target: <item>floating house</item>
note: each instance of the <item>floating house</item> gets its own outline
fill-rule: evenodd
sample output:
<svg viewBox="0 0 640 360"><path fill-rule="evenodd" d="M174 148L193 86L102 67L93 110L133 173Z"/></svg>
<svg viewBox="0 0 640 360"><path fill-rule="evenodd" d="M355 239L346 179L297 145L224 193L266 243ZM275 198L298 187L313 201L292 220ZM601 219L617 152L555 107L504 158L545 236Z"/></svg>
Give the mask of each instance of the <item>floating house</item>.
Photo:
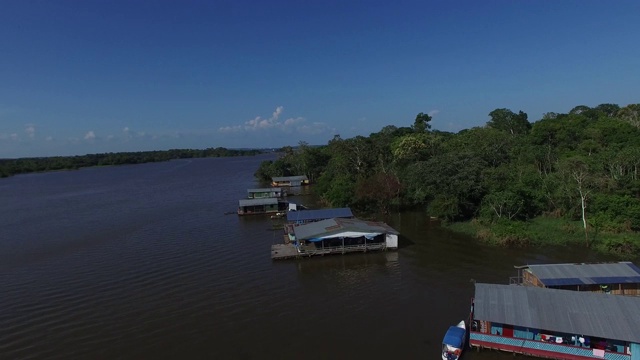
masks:
<svg viewBox="0 0 640 360"><path fill-rule="evenodd" d="M285 243L272 246L272 259L278 259L307 256L334 254L343 254L353 252L361 252L398 249L398 232L383 222L375 222L356 219L333 218L291 227L293 231L284 235Z"/></svg>
<svg viewBox="0 0 640 360"><path fill-rule="evenodd" d="M276 187L270 188L264 188L248 189L247 191L249 199L272 198L278 198L286 196L286 192L282 192L282 188Z"/></svg>
<svg viewBox="0 0 640 360"><path fill-rule="evenodd" d="M631 262L618 262L614 263L588 263L546 264L517 266L518 276L510 278L510 283L520 285L579 291L600 292L622 295L640 295L640 268Z"/></svg>
<svg viewBox="0 0 640 360"><path fill-rule="evenodd" d="M306 175L301 175L299 176L275 177L272 178L272 186L277 187L290 187L306 185L310 183Z"/></svg>
<svg viewBox="0 0 640 360"><path fill-rule="evenodd" d="M640 360L640 297L624 296L616 296L600 293L570 291L529 286L522 286L476 283L471 315L471 325L469 343L471 347L495 349L545 358L573 360L599 359L616 360Z"/></svg>
<svg viewBox="0 0 640 360"><path fill-rule="evenodd" d="M239 200L238 215L266 214L275 213L281 211L285 211L288 207L288 203L285 201L280 201L276 198L259 198L257 199L243 199Z"/></svg>
<svg viewBox="0 0 640 360"><path fill-rule="evenodd" d="M328 209L318 209L312 210L292 211L287 213L287 223L290 224L299 225L307 223L312 222L334 218L353 218L354 216L350 208L332 208Z"/></svg>

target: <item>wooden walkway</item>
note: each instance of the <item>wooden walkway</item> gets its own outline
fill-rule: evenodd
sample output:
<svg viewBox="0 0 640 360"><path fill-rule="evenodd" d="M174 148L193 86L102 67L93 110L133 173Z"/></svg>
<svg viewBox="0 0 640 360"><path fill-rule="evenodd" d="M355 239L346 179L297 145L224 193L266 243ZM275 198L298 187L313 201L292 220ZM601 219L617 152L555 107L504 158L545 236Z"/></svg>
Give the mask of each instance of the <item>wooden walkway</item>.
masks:
<svg viewBox="0 0 640 360"><path fill-rule="evenodd" d="M289 243L290 244L278 244L272 245L271 250L271 258L275 260L276 259L285 259L301 257L294 245Z"/></svg>
<svg viewBox="0 0 640 360"><path fill-rule="evenodd" d="M343 246L319 248L309 245L302 245L300 251L292 244L288 243L286 244L276 244L271 246L271 256L272 260L288 259L292 258L309 257L317 255L342 254L356 252L379 251L388 250L385 243L366 244Z"/></svg>

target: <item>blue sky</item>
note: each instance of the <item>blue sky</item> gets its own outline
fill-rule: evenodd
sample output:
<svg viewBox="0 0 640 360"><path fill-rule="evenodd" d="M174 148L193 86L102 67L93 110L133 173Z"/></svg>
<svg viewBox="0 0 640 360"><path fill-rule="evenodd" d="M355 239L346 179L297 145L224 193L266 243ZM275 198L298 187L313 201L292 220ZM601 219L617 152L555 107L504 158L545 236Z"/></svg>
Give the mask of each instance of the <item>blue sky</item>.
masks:
<svg viewBox="0 0 640 360"><path fill-rule="evenodd" d="M528 1L276 1L140 1L62 1L8 0L0 2L0 158L179 148L237 147L278 147L303 141L323 145L337 133L344 138L379 131L384 125L409 126L419 111L433 114L433 128L450 132L486 124L490 110L503 107L527 112L531 121L539 120L544 112L567 112L576 105L640 103L640 1Z"/></svg>

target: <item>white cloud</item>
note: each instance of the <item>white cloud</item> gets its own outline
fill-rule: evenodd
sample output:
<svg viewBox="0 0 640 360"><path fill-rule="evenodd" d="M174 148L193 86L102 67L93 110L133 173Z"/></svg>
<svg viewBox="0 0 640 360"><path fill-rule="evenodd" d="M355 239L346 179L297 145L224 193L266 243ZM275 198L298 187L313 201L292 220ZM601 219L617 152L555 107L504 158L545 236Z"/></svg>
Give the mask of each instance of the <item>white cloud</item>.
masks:
<svg viewBox="0 0 640 360"><path fill-rule="evenodd" d="M245 130L258 130L271 128L276 127L280 124L277 120L277 118L273 117L268 119L264 119L258 116L252 120L245 122L244 127ZM274 115L280 115L275 113L274 111Z"/></svg>
<svg viewBox="0 0 640 360"><path fill-rule="evenodd" d="M19 138L18 134L16 133L12 133L10 136L11 139L14 140L18 140Z"/></svg>
<svg viewBox="0 0 640 360"><path fill-rule="evenodd" d="M96 136L94 132L95 131L90 131L86 133L84 137L85 140L93 140L97 137Z"/></svg>
<svg viewBox="0 0 640 360"><path fill-rule="evenodd" d="M436 115L441 111L439 110L436 109L429 111L428 115L432 117L434 117Z"/></svg>
<svg viewBox="0 0 640 360"><path fill-rule="evenodd" d="M48 136L44 139L47 141L53 141L53 137L52 136Z"/></svg>
<svg viewBox="0 0 640 360"><path fill-rule="evenodd" d="M306 134L317 134L331 130L323 123L316 122L309 124L304 117L291 117L281 122L280 118L284 111L284 106L277 106L270 118L263 118L259 116L247 121L240 125L234 125L219 127L217 132L224 133L251 132L273 130L284 131L282 132L291 133L296 132Z"/></svg>
<svg viewBox="0 0 640 360"><path fill-rule="evenodd" d="M286 125L284 123L290 124L292 120L288 119L283 123L279 121L279 117L280 117L284 110L284 106L278 106L273 112L271 117L267 119L258 116L253 119L246 121L242 125L228 126L220 127L217 131L226 133L233 132L238 132L243 130L247 131L251 131L264 130L274 128L281 128Z"/></svg>
<svg viewBox="0 0 640 360"><path fill-rule="evenodd" d="M284 109L283 106L278 106L274 112L272 116L273 119L277 120L282 113Z"/></svg>
<svg viewBox="0 0 640 360"><path fill-rule="evenodd" d="M283 125L286 126L284 127L295 125L293 124L301 123L305 121L305 119L301 117L296 117L298 118L290 118L284 121Z"/></svg>
<svg viewBox="0 0 640 360"><path fill-rule="evenodd" d="M25 124L25 131L28 137L30 138L34 138L36 130L35 125L31 124L27 124L26 126Z"/></svg>
<svg viewBox="0 0 640 360"><path fill-rule="evenodd" d="M131 139L133 136L131 129L127 126L122 129L123 136L125 140Z"/></svg>
<svg viewBox="0 0 640 360"><path fill-rule="evenodd" d="M218 130L219 132L228 133L241 131L243 128L242 126L238 125L236 126L232 126L220 127Z"/></svg>

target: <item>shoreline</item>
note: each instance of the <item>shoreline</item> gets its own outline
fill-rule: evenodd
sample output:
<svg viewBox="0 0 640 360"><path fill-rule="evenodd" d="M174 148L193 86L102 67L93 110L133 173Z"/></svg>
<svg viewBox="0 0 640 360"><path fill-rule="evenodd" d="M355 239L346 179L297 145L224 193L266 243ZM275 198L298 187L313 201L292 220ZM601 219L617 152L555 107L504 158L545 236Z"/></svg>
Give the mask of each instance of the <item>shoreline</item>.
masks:
<svg viewBox="0 0 640 360"><path fill-rule="evenodd" d="M556 246L563 247L574 246L592 249L598 253L626 260L637 260L640 249L640 233L634 232L617 233L602 231L595 231L592 227L588 228L589 242L585 238L584 230L580 220L573 221L559 218L537 217L529 221L518 223L482 223L474 219L466 222L459 222L443 223L442 226L454 232L468 235L479 241L493 246L502 247L540 248L546 246Z"/></svg>

